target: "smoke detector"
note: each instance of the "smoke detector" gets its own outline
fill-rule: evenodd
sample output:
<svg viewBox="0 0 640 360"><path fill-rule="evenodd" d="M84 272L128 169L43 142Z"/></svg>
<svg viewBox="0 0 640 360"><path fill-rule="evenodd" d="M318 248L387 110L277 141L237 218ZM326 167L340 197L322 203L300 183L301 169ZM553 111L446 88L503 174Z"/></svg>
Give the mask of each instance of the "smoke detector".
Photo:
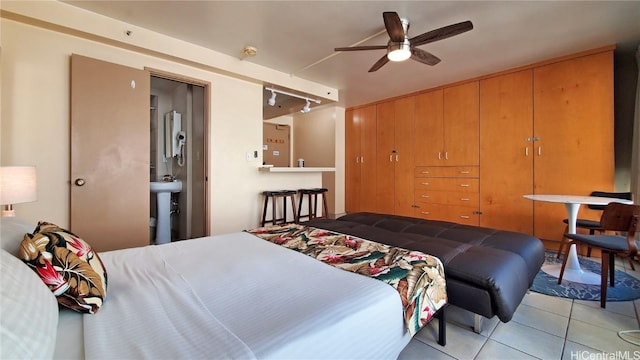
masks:
<svg viewBox="0 0 640 360"><path fill-rule="evenodd" d="M243 53L243 58L252 57L256 55L257 53L257 48L256 48L252 46L245 46L242 53Z"/></svg>

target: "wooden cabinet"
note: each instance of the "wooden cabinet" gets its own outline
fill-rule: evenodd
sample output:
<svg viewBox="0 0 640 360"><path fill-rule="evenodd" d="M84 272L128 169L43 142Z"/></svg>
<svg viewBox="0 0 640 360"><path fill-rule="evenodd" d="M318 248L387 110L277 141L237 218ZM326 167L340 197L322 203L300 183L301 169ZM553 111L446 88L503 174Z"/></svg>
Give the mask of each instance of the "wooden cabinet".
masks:
<svg viewBox="0 0 640 360"><path fill-rule="evenodd" d="M412 216L414 212L413 177L414 166L413 157L414 111L414 97L413 96L377 104L377 136L376 193L377 201L376 212L400 215Z"/></svg>
<svg viewBox="0 0 640 360"><path fill-rule="evenodd" d="M416 217L434 220L450 221L463 224L474 225L479 225L479 192L480 184L478 176L479 170L477 166L441 167L416 167L414 182L416 207L414 213Z"/></svg>
<svg viewBox="0 0 640 360"><path fill-rule="evenodd" d="M521 198L526 194L562 194L587 195L594 190L612 190L613 183L613 52L608 51L548 64L530 69L485 79L480 82L480 165L481 226L532 233L541 239L559 241L564 230L562 219L567 217L565 207L560 204L534 202ZM580 217L598 218L585 207L581 207Z"/></svg>
<svg viewBox="0 0 640 360"><path fill-rule="evenodd" d="M345 150L345 209L347 213L362 211L376 211L376 105L371 105L359 108L347 110L345 114L345 135L346 139Z"/></svg>
<svg viewBox="0 0 640 360"><path fill-rule="evenodd" d="M536 138L534 152L534 194L564 194L587 195L593 190L612 191L614 182L613 59L613 50L533 68L534 86L534 133ZM567 216L563 205L534 201L534 235L543 239L560 240L565 227L561 220ZM580 209L580 217L584 217L588 212L585 206Z"/></svg>
<svg viewBox="0 0 640 360"><path fill-rule="evenodd" d="M533 234L533 201L523 198L523 194L533 194L533 163L534 159L533 146L533 75L532 69L480 80L480 210L482 214L480 218L480 226Z"/></svg>
<svg viewBox="0 0 640 360"><path fill-rule="evenodd" d="M416 130L415 161L417 165L436 166L479 165L479 148L478 81L471 82L424 93L416 96Z"/></svg>
<svg viewBox="0 0 640 360"><path fill-rule="evenodd" d="M406 206L413 206L413 216L451 221L533 234L541 239L559 241L564 230L565 207L560 204L535 202L522 198L527 194L564 194L587 195L594 190L611 191L613 187L613 48L608 48L548 61L512 72L506 72L451 86L347 111L347 212L364 210L405 215ZM579 217L597 219L598 214L582 206ZM404 147L411 144L413 138L413 151Z"/></svg>

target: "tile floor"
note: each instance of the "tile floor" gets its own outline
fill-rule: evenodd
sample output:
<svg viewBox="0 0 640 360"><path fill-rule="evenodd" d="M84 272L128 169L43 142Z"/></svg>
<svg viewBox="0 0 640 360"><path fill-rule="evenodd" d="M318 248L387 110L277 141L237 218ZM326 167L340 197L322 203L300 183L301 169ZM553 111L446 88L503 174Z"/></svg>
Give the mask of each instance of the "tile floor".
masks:
<svg viewBox="0 0 640 360"><path fill-rule="evenodd" d="M546 359L586 360L605 359L640 359L640 346L622 340L618 334L618 330L640 330L640 300L621 302L608 302L605 309L600 309L599 302L575 300L549 296L529 291L510 322L502 323L496 317L482 320L482 332L478 334L472 331L473 317L471 313L452 306L448 307L447 320L447 345L443 347L437 344L437 321L433 321L417 334L399 356L398 360L419 359ZM616 267L640 279L640 263L635 263L636 271L632 271L627 261L616 259ZM635 342L640 342L640 334L629 334Z"/></svg>

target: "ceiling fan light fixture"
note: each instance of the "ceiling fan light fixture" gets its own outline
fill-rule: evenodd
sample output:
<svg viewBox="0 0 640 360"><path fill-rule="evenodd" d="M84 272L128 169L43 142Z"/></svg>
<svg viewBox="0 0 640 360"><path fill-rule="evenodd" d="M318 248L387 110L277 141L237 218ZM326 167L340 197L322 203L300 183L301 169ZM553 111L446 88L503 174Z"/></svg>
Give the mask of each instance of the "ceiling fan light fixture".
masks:
<svg viewBox="0 0 640 360"><path fill-rule="evenodd" d="M410 44L409 40L405 38L404 42L389 42L388 47L388 51L387 56L389 60L397 62L403 61L408 59L411 57L411 53Z"/></svg>

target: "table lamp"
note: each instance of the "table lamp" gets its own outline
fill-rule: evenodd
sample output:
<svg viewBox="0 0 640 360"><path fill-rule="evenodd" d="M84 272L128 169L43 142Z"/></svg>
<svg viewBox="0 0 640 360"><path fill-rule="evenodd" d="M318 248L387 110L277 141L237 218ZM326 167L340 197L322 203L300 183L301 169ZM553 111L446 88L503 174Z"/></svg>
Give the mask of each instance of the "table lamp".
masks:
<svg viewBox="0 0 640 360"><path fill-rule="evenodd" d="M31 202L37 200L36 183L36 169L32 166L2 166L0 169L0 205L3 205L2 213L2 217L15 217L15 212L13 208L13 204Z"/></svg>

